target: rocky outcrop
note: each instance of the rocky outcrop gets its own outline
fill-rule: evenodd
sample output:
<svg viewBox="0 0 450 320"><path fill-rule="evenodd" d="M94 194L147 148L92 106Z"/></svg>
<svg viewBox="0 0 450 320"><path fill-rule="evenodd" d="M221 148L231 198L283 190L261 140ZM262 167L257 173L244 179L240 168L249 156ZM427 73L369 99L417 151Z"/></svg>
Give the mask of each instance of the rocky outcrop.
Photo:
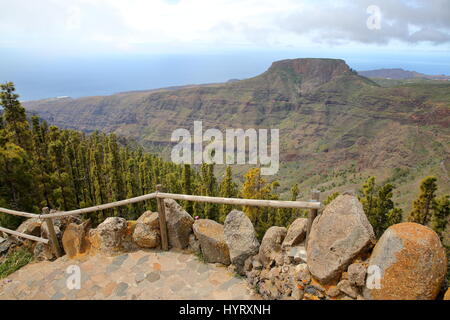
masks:
<svg viewBox="0 0 450 320"><path fill-rule="evenodd" d="M160 234L159 215L155 212L147 211L142 214L137 221L133 234L133 241L141 247L148 248L154 248L160 246Z"/></svg>
<svg viewBox="0 0 450 320"><path fill-rule="evenodd" d="M287 234L283 242L282 246L283 248L288 247L292 247L300 244L305 240L307 228L307 221L309 221L305 218L298 218L290 225L287 231Z"/></svg>
<svg viewBox="0 0 450 320"><path fill-rule="evenodd" d="M369 250L375 242L375 236L372 228L364 212L361 204L355 196L347 194L339 196L335 199L326 207L321 215L314 220L308 242L307 261L309 269L312 274L319 282L324 284L339 280L340 273L344 271L355 258Z"/></svg>
<svg viewBox="0 0 450 320"><path fill-rule="evenodd" d="M268 229L265 234L262 240L261 245L259 249L259 257L264 267L268 267L275 263L282 264L283 262L283 256L281 244L282 244L286 236L287 232L286 228L282 227L273 226Z"/></svg>
<svg viewBox="0 0 450 320"><path fill-rule="evenodd" d="M224 230L225 240L230 252L231 263L236 266L236 271L242 275L244 271L244 264L247 259L258 253L259 247L259 242L256 236L255 230L250 220L243 211L233 210L227 215L224 224Z"/></svg>
<svg viewBox="0 0 450 320"><path fill-rule="evenodd" d="M212 220L206 219L200 219L195 221L193 225L193 230L196 237L199 240L201 251L206 261L212 263L221 263L225 265L230 265L230 256L229 249L225 241L224 232L224 227L220 224Z"/></svg>
<svg viewBox="0 0 450 320"><path fill-rule="evenodd" d="M89 242L87 238L88 232L91 225L91 221L87 220L81 224L71 223L67 226L62 237L62 244L65 252L68 257L71 258L81 255L87 252L89 248Z"/></svg>
<svg viewBox="0 0 450 320"><path fill-rule="evenodd" d="M373 277L379 276L379 286L377 290L376 279L372 283L367 280L369 288L364 291L365 298L380 300L392 299L401 300L426 300L435 299L438 294L447 271L447 260L445 251L436 233L428 227L414 223L401 223L389 227L380 238L372 253L369 262L369 270L374 269Z"/></svg>
<svg viewBox="0 0 450 320"><path fill-rule="evenodd" d="M127 221L123 218L119 217L109 217L95 229L89 231L89 237L92 247L104 253L113 254L124 250L124 240L126 239L128 230L128 225Z"/></svg>
<svg viewBox="0 0 450 320"><path fill-rule="evenodd" d="M194 220L177 202L171 199L164 199L167 226L169 245L175 248L186 248L189 244L189 237L192 232L192 227Z"/></svg>

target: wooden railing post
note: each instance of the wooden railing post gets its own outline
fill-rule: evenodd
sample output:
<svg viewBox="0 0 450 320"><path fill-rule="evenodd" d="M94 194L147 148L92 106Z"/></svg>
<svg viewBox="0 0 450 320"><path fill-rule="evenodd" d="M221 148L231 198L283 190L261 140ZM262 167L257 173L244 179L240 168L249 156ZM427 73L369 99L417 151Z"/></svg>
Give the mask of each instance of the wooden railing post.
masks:
<svg viewBox="0 0 450 320"><path fill-rule="evenodd" d="M318 211L318 209L310 209L307 226L306 241L306 246L305 246L307 249L308 245L309 237L313 222L317 215ZM311 193L311 201L319 201L320 197L320 191L316 190L313 190Z"/></svg>
<svg viewBox="0 0 450 320"><path fill-rule="evenodd" d="M167 229L166 220L165 209L164 198L161 198L157 197L157 206L159 217L159 221L161 237L161 242L162 248L165 252L169 249L168 240ZM159 192L163 192L163 188L161 184L156 186L156 191Z"/></svg>
<svg viewBox="0 0 450 320"><path fill-rule="evenodd" d="M53 220L52 218L44 218L47 226L48 231L48 235L50 242L51 242L54 253L58 258L62 256L62 251L57 238L54 227ZM47 207L46 207L42 209L43 215L49 214L50 212L49 208Z"/></svg>

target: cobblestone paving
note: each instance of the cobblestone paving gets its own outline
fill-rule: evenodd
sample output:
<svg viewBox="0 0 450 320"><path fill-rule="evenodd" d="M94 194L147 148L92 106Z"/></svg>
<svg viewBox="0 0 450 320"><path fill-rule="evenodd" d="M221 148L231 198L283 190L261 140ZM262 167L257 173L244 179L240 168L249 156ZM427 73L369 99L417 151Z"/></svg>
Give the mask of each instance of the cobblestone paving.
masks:
<svg viewBox="0 0 450 320"><path fill-rule="evenodd" d="M86 257L81 260L73 260L63 257L53 262L42 262L29 264L5 279L0 280L0 300L11 299L52 299L56 300L91 299L126 299L130 300L141 299L190 299L194 300L209 299L239 300L252 299L261 299L249 287L244 279L236 278L226 267L200 262L193 254L173 250L168 252L142 250L113 257L99 255ZM73 273L67 268L72 265L79 266L81 273L80 289L69 289Z"/></svg>

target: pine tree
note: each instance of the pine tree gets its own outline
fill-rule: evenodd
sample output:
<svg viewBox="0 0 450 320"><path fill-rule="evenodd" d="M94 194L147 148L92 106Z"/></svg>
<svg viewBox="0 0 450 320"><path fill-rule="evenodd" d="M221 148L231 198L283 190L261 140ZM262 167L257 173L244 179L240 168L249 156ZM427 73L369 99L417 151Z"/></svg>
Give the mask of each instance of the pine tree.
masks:
<svg viewBox="0 0 450 320"><path fill-rule="evenodd" d="M360 200L363 206L364 211L366 214L369 220L372 224L375 223L374 214L373 212L376 201L375 196L376 198L375 181L375 176L374 178L373 176L368 178L363 186L362 193L362 197L360 197Z"/></svg>
<svg viewBox="0 0 450 320"><path fill-rule="evenodd" d="M401 222L402 218L402 209L396 208L394 202L392 201L394 186L389 183L381 186L376 186L375 177L369 177L363 186L361 193L360 200L363 206L364 211L367 215L368 219L372 226L377 237L380 237L387 228L392 225Z"/></svg>
<svg viewBox="0 0 450 320"><path fill-rule="evenodd" d="M326 200L325 200L323 204L326 206L327 205L332 202L335 198L336 198L341 194L338 192L334 192L334 193L328 196Z"/></svg>
<svg viewBox="0 0 450 320"><path fill-rule="evenodd" d="M435 204L435 194L437 190L436 177L427 177L421 182L420 189L420 194L418 198L414 201L413 205L413 209L408 217L408 221L418 223L424 225L428 225L432 209Z"/></svg>
<svg viewBox="0 0 450 320"><path fill-rule="evenodd" d="M266 180L261 177L260 168L252 168L245 175L245 180L240 193L241 198L256 199L274 200L278 199L278 195L273 193L273 189L277 187L277 182L268 183ZM276 209L270 208L255 207L245 206L243 210L251 220L254 226L259 238L261 238L269 227L273 225L276 220L277 213Z"/></svg>
<svg viewBox="0 0 450 320"><path fill-rule="evenodd" d="M431 220L431 226L434 231L438 234L442 241L444 241L444 234L449 220L450 214L450 197L448 194L437 199L436 200L433 207L433 212Z"/></svg>
<svg viewBox="0 0 450 320"><path fill-rule="evenodd" d="M191 172L191 166L188 164L184 164L183 169L183 193L186 194L192 194ZM184 203L184 207L187 212L192 215L193 213L193 205L191 201L185 201Z"/></svg>
<svg viewBox="0 0 450 320"><path fill-rule="evenodd" d="M0 95L0 104L4 109L3 116L6 123L5 128L11 142L19 146L27 151L31 151L31 141L30 128L26 116L25 110L18 100L18 95L14 93L15 89L14 84L9 81L8 83L0 85L1 90Z"/></svg>
<svg viewBox="0 0 450 320"><path fill-rule="evenodd" d="M221 182L219 188L219 193L220 197L231 198L237 198L238 194L237 184L233 180L232 174L232 170L231 166L227 166L226 168L224 177ZM221 205L219 211L220 211L219 216L219 222L223 223L225 219L228 214L232 209L232 205L228 205L224 204L226 205Z"/></svg>

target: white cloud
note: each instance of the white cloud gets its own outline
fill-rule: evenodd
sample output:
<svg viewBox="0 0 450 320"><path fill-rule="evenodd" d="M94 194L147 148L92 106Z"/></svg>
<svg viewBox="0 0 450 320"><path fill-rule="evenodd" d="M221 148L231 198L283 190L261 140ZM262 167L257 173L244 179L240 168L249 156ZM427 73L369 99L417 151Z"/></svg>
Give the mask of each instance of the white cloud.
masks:
<svg viewBox="0 0 450 320"><path fill-rule="evenodd" d="M446 46L450 43L450 2L446 0L418 0L414 1L366 0L359 1L345 0L336 1L328 0L185 0L174 1L164 0L42 0L38 1L20 0L10 1L0 0L0 46L14 46L21 47L34 46L83 50L157 50L161 51L192 47L225 47L255 46L272 48L297 47L317 44L336 45L374 44L387 46L393 41L409 44L427 43ZM380 30L370 30L366 27L367 7L373 4L381 8L383 19Z"/></svg>

